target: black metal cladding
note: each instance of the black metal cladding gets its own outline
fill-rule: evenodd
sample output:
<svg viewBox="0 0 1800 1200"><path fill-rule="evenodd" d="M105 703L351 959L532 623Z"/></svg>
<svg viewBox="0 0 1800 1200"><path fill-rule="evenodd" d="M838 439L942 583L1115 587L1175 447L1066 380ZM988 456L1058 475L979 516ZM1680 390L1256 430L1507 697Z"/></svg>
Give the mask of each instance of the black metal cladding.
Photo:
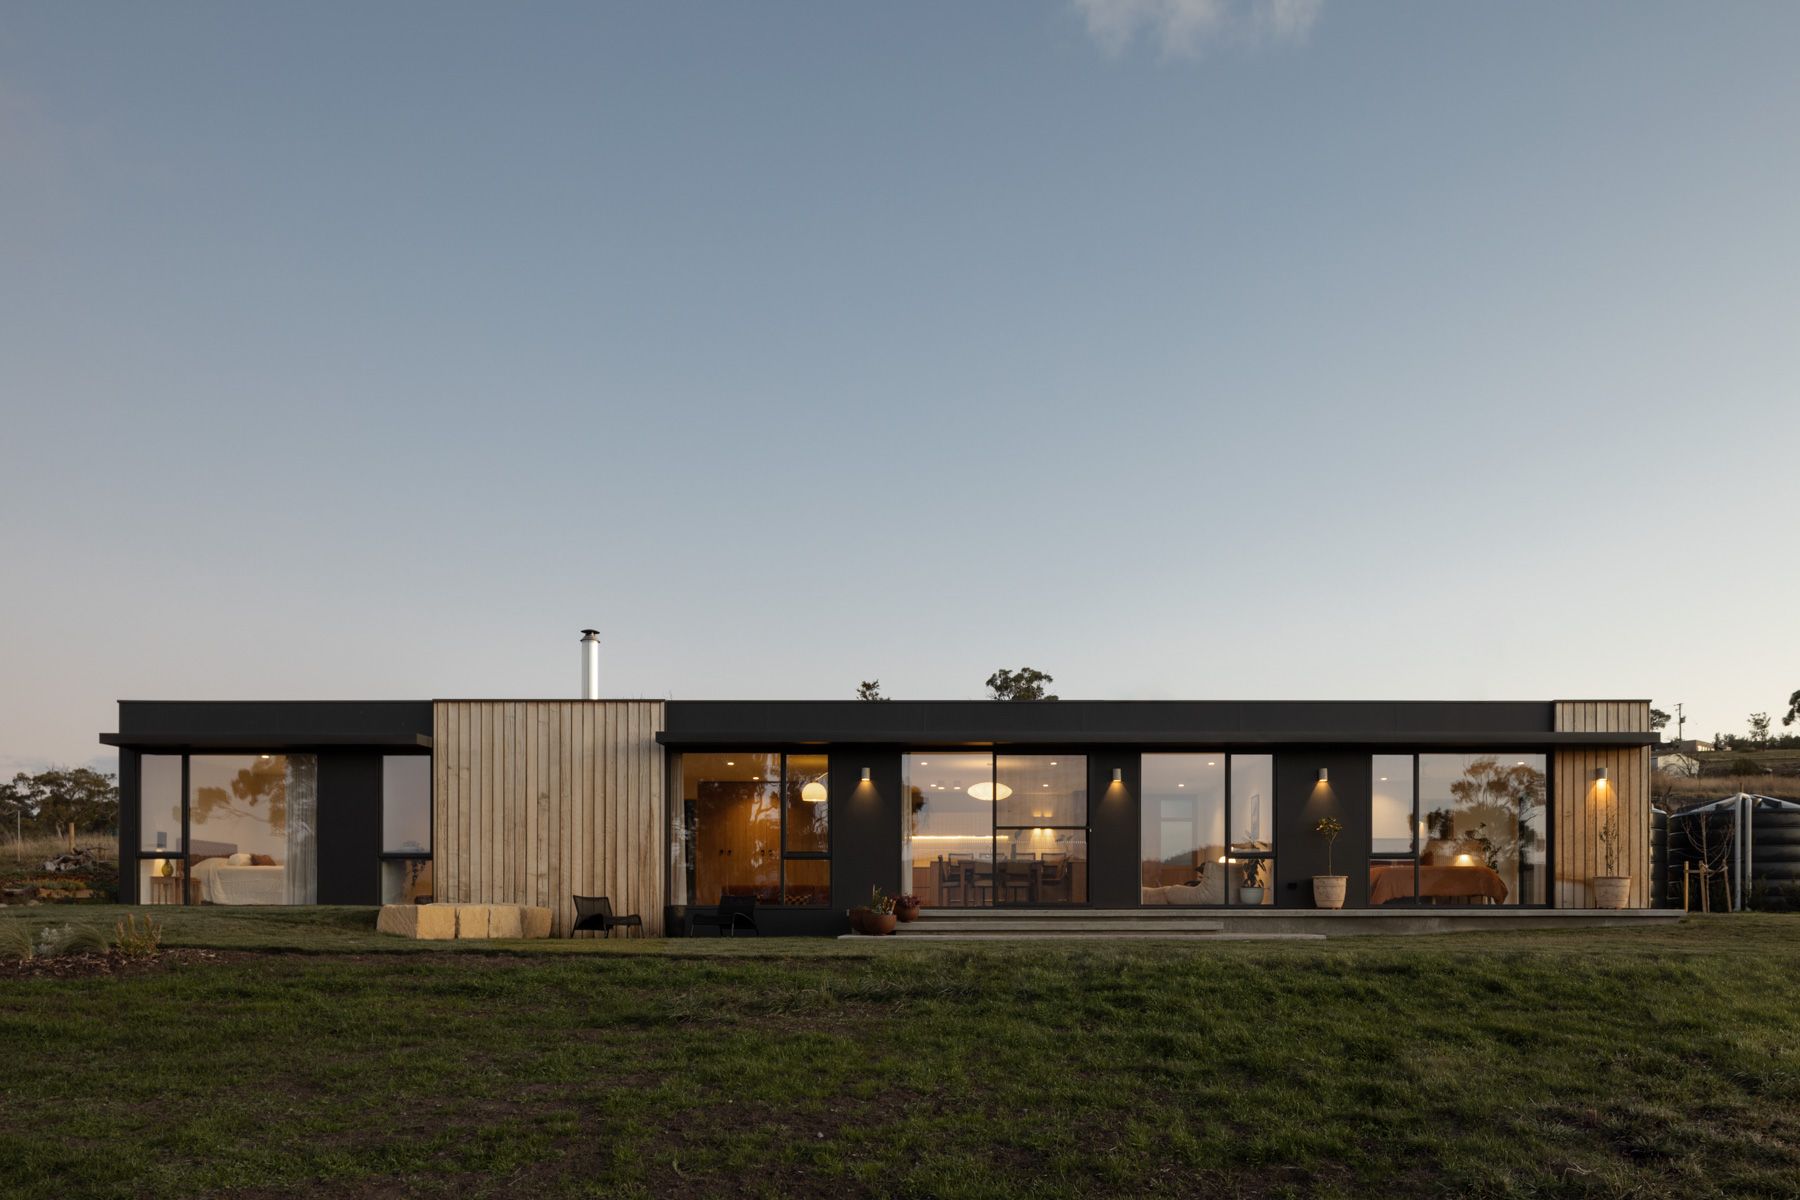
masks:
<svg viewBox="0 0 1800 1200"><path fill-rule="evenodd" d="M427 701L119 701L119 733L104 740L123 746L137 745L150 750L165 745L224 748L256 744L270 750L321 744L426 745L432 732L433 704Z"/></svg>
<svg viewBox="0 0 1800 1200"><path fill-rule="evenodd" d="M1434 745L1529 744L1565 740L1554 732L1554 706L1551 702L1185 701L1072 701L1009 703L978 701L669 701L665 710L665 731L658 739L669 746L732 744L764 746L849 743L927 748L962 745L1093 745L1179 746L1201 744L1385 744Z"/></svg>

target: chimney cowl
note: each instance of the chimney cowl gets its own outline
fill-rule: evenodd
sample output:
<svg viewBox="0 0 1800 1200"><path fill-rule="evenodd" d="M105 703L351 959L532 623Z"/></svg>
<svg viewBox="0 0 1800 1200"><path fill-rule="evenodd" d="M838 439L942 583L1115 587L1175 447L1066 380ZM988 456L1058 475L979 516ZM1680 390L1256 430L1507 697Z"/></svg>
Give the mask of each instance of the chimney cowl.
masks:
<svg viewBox="0 0 1800 1200"><path fill-rule="evenodd" d="M599 700L599 652L600 642L599 631L592 629L583 629L581 642L582 654L582 668L581 697L586 700Z"/></svg>

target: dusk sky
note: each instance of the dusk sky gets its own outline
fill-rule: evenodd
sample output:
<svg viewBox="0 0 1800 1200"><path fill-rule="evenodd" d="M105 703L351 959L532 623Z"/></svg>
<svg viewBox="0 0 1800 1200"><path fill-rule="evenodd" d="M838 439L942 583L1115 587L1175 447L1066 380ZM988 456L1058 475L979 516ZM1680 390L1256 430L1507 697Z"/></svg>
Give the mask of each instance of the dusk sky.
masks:
<svg viewBox="0 0 1800 1200"><path fill-rule="evenodd" d="M1800 687L1794 485L1800 401L1800 5L1146 0L872 4L0 4L0 770L99 760L120 699L573 697L581 627L600 627L608 696L847 698L862 678L901 698L974 698L994 667L1035 665L1076 698L1645 698L1688 705L1690 737L1735 730Z"/></svg>

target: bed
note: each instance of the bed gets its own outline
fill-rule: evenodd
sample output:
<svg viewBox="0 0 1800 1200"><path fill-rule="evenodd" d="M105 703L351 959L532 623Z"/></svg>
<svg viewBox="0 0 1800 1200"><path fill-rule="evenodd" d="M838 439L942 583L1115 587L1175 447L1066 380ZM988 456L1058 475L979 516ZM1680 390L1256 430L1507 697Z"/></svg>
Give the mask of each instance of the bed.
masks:
<svg viewBox="0 0 1800 1200"><path fill-rule="evenodd" d="M1504 903L1509 893L1507 885L1497 872L1485 865L1421 864L1418 869L1418 896L1420 900L1451 899ZM1413 865L1409 863L1394 866L1370 865L1369 903L1373 906L1396 900L1410 900L1413 896Z"/></svg>
<svg viewBox="0 0 1800 1200"><path fill-rule="evenodd" d="M233 865L228 857L212 857L193 863L191 872L199 890L199 900L204 903L232 905L283 905L289 903L285 867L281 865Z"/></svg>

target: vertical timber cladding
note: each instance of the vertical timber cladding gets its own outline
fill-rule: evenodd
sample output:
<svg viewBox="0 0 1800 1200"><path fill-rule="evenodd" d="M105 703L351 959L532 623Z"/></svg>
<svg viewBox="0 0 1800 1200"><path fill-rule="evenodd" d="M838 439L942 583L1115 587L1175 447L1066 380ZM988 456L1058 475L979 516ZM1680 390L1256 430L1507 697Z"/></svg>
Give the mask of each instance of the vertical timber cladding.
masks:
<svg viewBox="0 0 1800 1200"><path fill-rule="evenodd" d="M1649 907L1652 901L1650 806L1650 747L1558 747L1554 753L1556 907L1565 908L1594 908L1593 879L1606 872L1605 848L1599 835L1607 814L1616 811L1620 831L1615 873L1631 875L1630 907ZM1555 705L1556 732L1637 732L1649 730L1649 701L1558 701ZM1603 797L1596 788L1596 773L1602 766L1608 770L1607 790Z"/></svg>
<svg viewBox="0 0 1800 1200"><path fill-rule="evenodd" d="M560 701L450 701L434 701L433 810L435 899L450 902L531 904L551 908L553 933L565 935L573 921L573 894L608 896L616 912L641 914L647 935L661 935L665 892L663 843L664 757L654 737L663 729L663 702L644 700Z"/></svg>

